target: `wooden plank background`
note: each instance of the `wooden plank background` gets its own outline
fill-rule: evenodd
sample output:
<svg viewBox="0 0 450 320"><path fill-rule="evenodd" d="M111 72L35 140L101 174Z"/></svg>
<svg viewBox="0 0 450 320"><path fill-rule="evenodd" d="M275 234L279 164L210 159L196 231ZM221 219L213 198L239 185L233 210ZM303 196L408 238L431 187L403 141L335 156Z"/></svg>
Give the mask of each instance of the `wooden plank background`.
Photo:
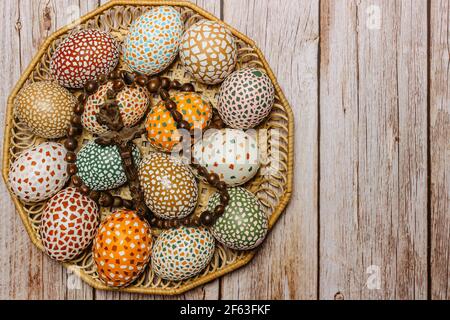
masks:
<svg viewBox="0 0 450 320"><path fill-rule="evenodd" d="M177 298L186 299L450 299L450 145L449 26L450 0L289 0L195 0L197 4L226 21L256 41L265 54L294 110L296 124L295 187L291 203L255 259L249 266ZM2 181L0 188L0 299L155 299L160 297L104 292L90 288L31 245ZM0 119L4 118L7 96L22 72L47 36L62 26L102 4L106 0L0 0L2 57L0 61L1 92Z"/></svg>

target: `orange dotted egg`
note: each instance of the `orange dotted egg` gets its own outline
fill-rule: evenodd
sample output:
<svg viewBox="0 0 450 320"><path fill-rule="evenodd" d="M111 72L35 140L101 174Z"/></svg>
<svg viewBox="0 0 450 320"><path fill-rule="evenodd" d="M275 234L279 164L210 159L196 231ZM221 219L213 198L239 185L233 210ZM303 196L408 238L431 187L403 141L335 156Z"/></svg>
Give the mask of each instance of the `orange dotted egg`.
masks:
<svg viewBox="0 0 450 320"><path fill-rule="evenodd" d="M141 220L136 213L132 211L120 210L107 217L102 223L94 241L93 254L99 277L106 285L113 287L122 287L128 285L137 279L144 270L151 256L152 243L151 230L149 224L145 221Z"/></svg>
<svg viewBox="0 0 450 320"><path fill-rule="evenodd" d="M164 152L171 152L180 141L181 134L178 130L175 122L170 113L165 107L163 102L161 102L155 106L149 114L146 121L146 127L148 139L153 147ZM182 115L184 120L188 122L191 126L191 129L199 129L204 130L210 123L212 116L212 109L209 103L204 100L199 94L193 93L180 93L173 96L172 99L177 105L177 109Z"/></svg>

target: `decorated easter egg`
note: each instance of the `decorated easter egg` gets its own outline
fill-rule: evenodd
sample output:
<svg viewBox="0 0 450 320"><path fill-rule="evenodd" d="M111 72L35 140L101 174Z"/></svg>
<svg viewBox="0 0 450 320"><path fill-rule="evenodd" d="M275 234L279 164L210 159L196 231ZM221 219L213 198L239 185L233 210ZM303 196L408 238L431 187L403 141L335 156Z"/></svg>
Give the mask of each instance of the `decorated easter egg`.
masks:
<svg viewBox="0 0 450 320"><path fill-rule="evenodd" d="M89 80L94 80L101 75L108 74L115 69L119 60L119 47L113 36L108 32L92 29L85 29L77 32L67 37L56 49L51 59L50 66L52 76L61 86L72 88L82 88Z"/></svg>
<svg viewBox="0 0 450 320"><path fill-rule="evenodd" d="M223 129L206 136L194 145L193 155L197 162L211 172L218 174L221 180L229 186L239 186L251 180L257 173L260 167L258 146L255 138L243 131L231 129Z"/></svg>
<svg viewBox="0 0 450 320"><path fill-rule="evenodd" d="M70 124L70 120L73 113L73 109L77 102L75 97L66 89L51 81L43 81L29 84L22 89L17 96L14 102L15 111L19 119L27 125L35 135L49 139L61 138L66 134L66 130Z"/></svg>
<svg viewBox="0 0 450 320"><path fill-rule="evenodd" d="M139 178L142 190L144 191L145 202L155 215L163 219L179 219L187 216L192 213L196 206L198 197L198 190L197 183L194 176L186 165L178 159L168 155L160 153L151 153L143 159L139 168Z"/></svg>
<svg viewBox="0 0 450 320"><path fill-rule="evenodd" d="M127 178L122 165L122 160L117 146L102 146L92 141L87 144L79 151L76 162L78 170L78 175L81 179L91 190L104 191L118 188L127 182ZM133 158L136 165L139 165L140 159L140 151L135 145L133 148Z"/></svg>
<svg viewBox="0 0 450 320"><path fill-rule="evenodd" d="M54 195L61 190L69 179L67 172L67 164L65 160L66 150L63 145L53 142L46 142L24 152L20 154L18 158L13 163L10 168L9 175L9 184L14 194L21 200L27 203L34 203L46 200Z"/></svg>
<svg viewBox="0 0 450 320"><path fill-rule="evenodd" d="M118 104L122 120L126 127L132 127L138 123L143 117L150 103L150 96L148 90L140 86L130 87L126 86L122 91L117 94L116 100ZM100 87L97 92L89 97L86 103L84 112L82 116L82 123L85 128L92 133L97 134L101 134L108 131L107 127L99 124L97 121L96 116L99 111L101 106L105 104L106 95L108 90L112 89L113 83L109 82Z"/></svg>
<svg viewBox="0 0 450 320"><path fill-rule="evenodd" d="M250 250L255 248L263 242L266 236L268 229L268 219L262 210L259 200L251 193L245 189L241 188L229 188L230 201L226 208L224 213L210 229L217 241L232 249L239 250ZM209 206L209 210L213 210L220 202L220 196L218 192L210 199Z"/></svg>
<svg viewBox="0 0 450 320"><path fill-rule="evenodd" d="M220 116L227 125L233 128L245 130L256 127L267 117L272 109L274 101L275 93L274 87L269 77L261 70L253 68L246 68L235 72L230 75L221 86L218 105L218 109Z"/></svg>
<svg viewBox="0 0 450 320"><path fill-rule="evenodd" d="M174 60L178 54L181 37L183 33L183 25L180 13L175 8L167 6L158 6L140 16L130 27L130 32L125 41L125 45L124 60L133 71L148 75L153 75L159 73L168 67Z"/></svg>
<svg viewBox="0 0 450 320"><path fill-rule="evenodd" d="M90 244L96 234L98 225L100 220L99 215L99 210L96 203L91 199L77 191L75 188L68 188L61 191L51 198L44 209L41 220L40 231L42 242L46 253L52 258L58 261L69 261L80 255Z"/></svg>
<svg viewBox="0 0 450 320"><path fill-rule="evenodd" d="M217 22L205 20L201 20L189 28L183 36L180 47L180 58L187 71L198 81L210 85L218 84L223 81L234 70L237 60L237 47L232 33L225 27Z"/></svg>
<svg viewBox="0 0 450 320"><path fill-rule="evenodd" d="M176 123L169 111L165 107L164 102L159 102L149 113L146 120L146 127L148 139L153 147L164 152L171 152L180 142L182 134L178 131ZM170 98L177 104L177 109L182 115L184 120L188 122L191 126L191 130L199 129L204 130L209 124L212 118L213 113L210 104L206 101L197 93L178 93Z"/></svg>
<svg viewBox="0 0 450 320"><path fill-rule="evenodd" d="M177 229L172 229L163 231L156 241L153 249L152 264L152 269L158 277L172 281L182 281L194 277L204 270L210 262L214 254L215 246L215 242L213 237L207 229L203 227L196 228L186 227L182 227Z"/></svg>
<svg viewBox="0 0 450 320"><path fill-rule="evenodd" d="M94 240L93 249L93 255L99 277L106 285L113 287L122 287L130 284L139 277L144 270L151 256L152 250L152 241L151 230L149 224L143 220L133 211L120 210L113 213L102 222Z"/></svg>

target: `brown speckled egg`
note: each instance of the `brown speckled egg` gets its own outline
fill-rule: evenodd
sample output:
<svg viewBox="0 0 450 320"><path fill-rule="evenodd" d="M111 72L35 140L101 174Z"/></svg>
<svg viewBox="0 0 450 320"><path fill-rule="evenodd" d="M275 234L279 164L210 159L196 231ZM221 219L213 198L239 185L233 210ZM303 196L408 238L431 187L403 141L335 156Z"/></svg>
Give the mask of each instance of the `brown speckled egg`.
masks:
<svg viewBox="0 0 450 320"><path fill-rule="evenodd" d="M126 127L132 127L138 123L143 117L150 103L150 95L147 89L140 86L130 87L126 86L122 91L118 93L116 100L118 103L122 119ZM85 128L92 133L97 134L101 134L108 131L107 127L100 125L97 121L96 116L100 109L100 106L104 104L106 98L106 94L109 89L112 89L113 83L108 81L108 83L100 87L97 92L89 97L86 103L84 112L82 116L82 121L84 128Z"/></svg>
<svg viewBox="0 0 450 320"><path fill-rule="evenodd" d="M108 32L92 29L87 29L76 32L65 39L56 49L52 57L50 65L51 73L55 80L62 86L72 88L81 88L90 80L95 80L99 75L108 74L117 66L119 59L119 48L117 43L113 36Z"/></svg>
<svg viewBox="0 0 450 320"><path fill-rule="evenodd" d="M152 248L152 242L151 229L148 223L142 219L133 211L120 210L113 213L102 222L94 240L93 251L93 255L99 277L106 285L113 287L122 287L130 284L137 279L144 270L151 256Z"/></svg>
<svg viewBox="0 0 450 320"><path fill-rule="evenodd" d="M69 261L80 255L91 243L96 233L99 222L99 211L97 205L93 200L82 194L74 188L67 188L57 194L47 203L42 215L40 228L40 232L43 245L46 252L50 257L58 261Z"/></svg>
<svg viewBox="0 0 450 320"><path fill-rule="evenodd" d="M22 89L17 96L14 102L15 111L19 119L27 125L35 135L49 139L54 139L63 137L70 122L71 117L73 113L73 109L77 102L75 97L66 89L54 82L46 81L30 83Z"/></svg>
<svg viewBox="0 0 450 320"><path fill-rule="evenodd" d="M67 164L65 160L66 150L63 145L53 142L46 142L23 152L19 156L12 164L9 173L9 184L13 193L21 200L27 203L34 203L43 201L51 197L61 190L69 179L67 172Z"/></svg>
<svg viewBox="0 0 450 320"><path fill-rule="evenodd" d="M164 152L171 152L180 143L181 135L171 114L165 106L164 102L160 102L148 114L145 125L148 139L153 147ZM197 93L178 93L170 98L177 104L177 110L183 115L183 119L191 125L191 129L199 129L204 130L209 124L213 115L212 106Z"/></svg>
<svg viewBox="0 0 450 320"><path fill-rule="evenodd" d="M225 27L217 22L205 20L201 20L189 28L183 36L180 48L180 58L187 71L198 81L210 85L218 84L224 80L234 70L237 60L237 47L232 33Z"/></svg>
<svg viewBox="0 0 450 320"><path fill-rule="evenodd" d="M152 153L142 160L139 170L139 178L141 186L145 196L145 201L147 205L154 213L158 217L164 219L179 219L187 216L192 213L196 206L198 197L198 190L197 183L194 176L187 166L178 159L168 155L160 153Z"/></svg>

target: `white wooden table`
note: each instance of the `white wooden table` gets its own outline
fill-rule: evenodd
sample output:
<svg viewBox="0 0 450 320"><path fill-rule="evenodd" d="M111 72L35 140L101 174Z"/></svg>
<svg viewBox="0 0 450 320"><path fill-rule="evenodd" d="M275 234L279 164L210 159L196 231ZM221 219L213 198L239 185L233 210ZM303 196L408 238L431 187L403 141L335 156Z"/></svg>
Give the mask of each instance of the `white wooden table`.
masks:
<svg viewBox="0 0 450 320"><path fill-rule="evenodd" d="M196 3L223 19L256 41L265 54L293 108L296 118L295 185L294 194L290 205L254 261L247 267L179 298L208 299L428 299L450 299L450 147L449 22L450 0L243 0L197 0ZM57 263L53 262L31 244L2 181L0 185L0 299L152 299L161 297L153 297L97 291L80 282ZM1 91L0 120L4 119L7 95L45 38L72 19L95 8L103 2L95 0L0 0L1 23L0 40L2 51L0 62Z"/></svg>

